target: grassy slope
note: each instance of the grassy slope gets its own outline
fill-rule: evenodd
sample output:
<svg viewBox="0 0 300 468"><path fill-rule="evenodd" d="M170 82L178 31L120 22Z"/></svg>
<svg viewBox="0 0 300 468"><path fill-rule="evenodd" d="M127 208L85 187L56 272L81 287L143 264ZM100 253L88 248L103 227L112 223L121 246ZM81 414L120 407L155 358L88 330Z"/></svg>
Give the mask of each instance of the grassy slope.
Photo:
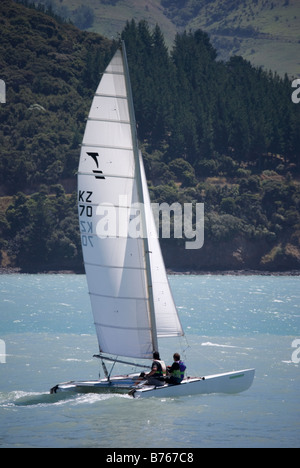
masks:
<svg viewBox="0 0 300 468"><path fill-rule="evenodd" d="M300 0L238 0L234 2L230 0L213 0L200 10L199 15L186 23L184 28L188 30L200 28L212 34L212 40L219 52L220 58L227 59L233 54L241 55L255 64L277 72L282 75L287 72L290 76L300 76L300 27ZM176 32L182 30L178 25L165 15L159 0L119 0L115 6L103 4L98 0L86 0L85 4L94 10L95 18L94 25L91 30L103 34L109 38L116 37L122 30L126 21L133 18L138 21L144 18L151 25L159 24L166 38L167 45L171 46ZM224 35L220 32L224 27L232 29L244 29L250 27L256 29L257 37L246 38L237 31ZM63 4L73 11L83 4L82 0L63 0ZM234 5L231 9L227 8L228 4Z"/></svg>
<svg viewBox="0 0 300 468"><path fill-rule="evenodd" d="M95 18L94 24L90 31L96 32L104 35L108 38L117 38L122 31L127 20L135 19L136 21L145 20L153 27L158 23L165 34L167 43L171 45L178 29L174 23L164 15L163 10L160 4L160 0L121 0L115 5L103 4L98 0L88 0L84 3L94 10ZM72 11L82 4L82 0L64 0L64 4Z"/></svg>
<svg viewBox="0 0 300 468"><path fill-rule="evenodd" d="M243 29L253 27L257 32L257 37L245 38L238 34L231 37L238 40L232 50L224 54L224 59L233 53L241 55L256 65L262 66L267 69L271 69L281 74L287 73L292 76L300 76L300 62L299 58L300 46L300 34L299 30L300 18L300 2L297 0L289 0L289 4L285 6L285 0L257 0L257 3L252 0L247 0L240 3L239 7L230 13L220 21L209 25L203 23L199 17L192 21L190 24L193 28L197 27L202 27L213 35L213 39L228 40L229 36L216 35L217 31L225 27L230 28L239 28ZM217 4L223 2L214 2Z"/></svg>

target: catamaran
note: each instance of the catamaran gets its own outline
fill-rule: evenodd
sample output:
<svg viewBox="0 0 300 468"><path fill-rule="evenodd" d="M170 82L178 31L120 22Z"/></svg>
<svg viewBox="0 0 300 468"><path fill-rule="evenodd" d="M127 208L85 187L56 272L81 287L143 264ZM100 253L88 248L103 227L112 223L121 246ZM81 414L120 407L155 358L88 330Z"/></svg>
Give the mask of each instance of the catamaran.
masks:
<svg viewBox="0 0 300 468"><path fill-rule="evenodd" d="M135 360L152 360L153 352L159 350L159 338L180 337L184 334L169 284L153 216L141 152L138 145L137 131L125 45L124 41L106 68L94 97L87 122L81 150L78 174L78 213L85 269L100 353L94 356L101 360L106 378L93 381L73 381L59 384L51 389L51 393L64 392L95 393L125 393L135 398L154 397L173 397L199 394L220 393L238 393L249 389L253 382L255 370L249 369L202 377L185 377L180 385L165 384L158 387L148 385L146 381L140 381L140 373L112 377L105 364L105 360L127 364L146 369L144 364L137 364ZM135 362L124 361L124 358L133 358Z"/></svg>

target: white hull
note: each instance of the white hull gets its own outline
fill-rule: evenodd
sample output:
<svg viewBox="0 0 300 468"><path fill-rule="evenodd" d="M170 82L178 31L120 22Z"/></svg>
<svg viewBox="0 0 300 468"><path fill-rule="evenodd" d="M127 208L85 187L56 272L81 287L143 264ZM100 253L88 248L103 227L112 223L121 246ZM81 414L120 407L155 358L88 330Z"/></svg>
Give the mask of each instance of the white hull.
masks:
<svg viewBox="0 0 300 468"><path fill-rule="evenodd" d="M157 397L162 398L186 396L202 394L212 394L216 393L229 394L234 394L243 392L249 389L254 381L255 369L244 370L214 375L207 376L203 378L187 378L179 385L165 385L161 387L156 387L144 385L135 385L139 374L134 374L126 376L113 377L109 383L104 379L96 381L75 381L59 384L50 391L53 393L62 392L85 393L115 393L128 394L135 398Z"/></svg>
<svg viewBox="0 0 300 468"><path fill-rule="evenodd" d="M154 396L162 398L169 397L175 397L197 395L214 394L218 393L225 394L234 394L243 392L249 389L253 383L255 372L254 368L249 370L245 370L221 374L207 376L203 379L195 378L189 378L184 380L180 385L159 387L155 388L153 387L145 387L137 390L133 396L136 398L142 398Z"/></svg>
<svg viewBox="0 0 300 468"><path fill-rule="evenodd" d="M113 393L128 394L135 386L136 381L139 377L139 374L131 374L133 375L120 376L116 376L111 378L109 383L106 379L102 379L95 381L73 381L62 383L56 386L51 389L50 393L68 392L75 393Z"/></svg>

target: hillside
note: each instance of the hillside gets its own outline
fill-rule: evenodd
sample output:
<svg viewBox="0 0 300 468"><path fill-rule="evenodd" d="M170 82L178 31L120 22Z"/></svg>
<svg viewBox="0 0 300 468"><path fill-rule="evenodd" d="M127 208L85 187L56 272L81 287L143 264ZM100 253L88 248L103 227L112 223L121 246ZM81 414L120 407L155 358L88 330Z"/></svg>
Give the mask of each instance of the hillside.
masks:
<svg viewBox="0 0 300 468"><path fill-rule="evenodd" d="M160 28L151 29L147 23L130 21L121 33L127 47L138 128L152 201L160 203L205 203L205 246L198 251L187 252L181 239L164 240L162 244L167 266L174 269L193 270L243 270L247 269L283 271L300 269L300 187L299 183L300 147L300 122L299 107L291 102L291 81L255 68L242 58L234 57L226 64L216 61L217 54L207 35L201 31L179 34L169 54ZM82 32L75 27L58 21L53 17L15 3L11 0L2 0L0 7L1 38L0 45L1 77L7 84L7 103L0 105L0 243L2 267L18 267L25 271L43 271L67 269L82 271L82 260L76 206L76 173L79 156L79 148L91 99L106 64L117 45L93 33Z"/></svg>
<svg viewBox="0 0 300 468"><path fill-rule="evenodd" d="M78 158L78 148L84 128L84 119L100 74L111 55L111 42L98 35L79 31L75 26L58 23L55 19L36 10L28 9L9 0L2 0L0 4L1 29L0 34L0 61L1 79L5 81L7 91L6 104L0 106L0 134L1 150L0 173L0 194L14 194L17 190L31 191L39 187L41 183L50 185L61 181L67 189L69 183L75 188L74 181L69 180L77 170ZM92 71L90 62L92 56L96 62Z"/></svg>
<svg viewBox="0 0 300 468"><path fill-rule="evenodd" d="M200 28L210 34L212 43L217 50L220 58L227 60L234 54L241 55L255 65L276 71L283 76L286 72L291 76L300 76L300 64L299 60L300 40L299 26L300 20L300 4L298 0L126 0L89 0L85 3L80 0L39 0L39 2L53 5L54 9L64 16L69 17L81 28L100 33L109 38L117 38L123 29L127 20L133 18L137 21L144 19L152 26L159 25L165 36L167 44L171 47L176 33Z"/></svg>
<svg viewBox="0 0 300 468"><path fill-rule="evenodd" d="M296 0L248 0L244 1L226 0L222 2L212 2L205 15L201 14L189 22L189 27L196 28L200 27L209 33L214 46L220 51L220 55L223 59L227 59L233 54L241 55L255 65L275 71L282 75L287 72L290 76L300 76L300 63L298 59L300 51L300 34L299 30L300 18L300 3ZM203 17L208 18L203 21Z"/></svg>

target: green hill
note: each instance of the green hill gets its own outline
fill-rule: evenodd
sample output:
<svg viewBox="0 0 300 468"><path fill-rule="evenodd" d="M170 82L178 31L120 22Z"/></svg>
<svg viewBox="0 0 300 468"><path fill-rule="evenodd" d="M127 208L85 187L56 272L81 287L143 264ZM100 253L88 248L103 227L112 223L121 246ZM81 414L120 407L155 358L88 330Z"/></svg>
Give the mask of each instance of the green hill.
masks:
<svg viewBox="0 0 300 468"><path fill-rule="evenodd" d="M300 64L299 60L300 38L299 28L300 16L300 5L299 0L153 0L89 0L85 3L81 0L39 0L39 2L50 4L61 14L72 19L79 27L100 33L109 38L117 38L123 29L127 20L133 18L137 21L144 19L152 26L159 25L165 36L167 44L171 46L177 32L201 29L209 33L212 43L219 53L219 58L227 60L234 54L241 55L255 65L276 71L283 76L286 72L291 76L300 76Z"/></svg>
<svg viewBox="0 0 300 468"><path fill-rule="evenodd" d="M251 269L283 271L300 268L300 227L299 148L300 122L299 107L291 101L291 81L258 69L240 57L232 57L228 63L216 61L217 54L207 35L200 30L177 35L171 51L165 46L164 37L159 27L152 30L146 22L130 21L121 33L127 47L138 127L152 200L158 202L205 203L205 246L198 251L184 251L184 241L173 239L163 242L163 250L168 266L174 269L203 270ZM7 84L7 103L0 106L0 245L2 266L20 267L25 271L43 271L67 269L83 271L76 206L76 173L79 156L79 147L92 97L101 75L117 44L94 33L84 32L55 18L51 9L46 14L8 0L2 0L0 7L1 38L0 45L1 77Z"/></svg>

